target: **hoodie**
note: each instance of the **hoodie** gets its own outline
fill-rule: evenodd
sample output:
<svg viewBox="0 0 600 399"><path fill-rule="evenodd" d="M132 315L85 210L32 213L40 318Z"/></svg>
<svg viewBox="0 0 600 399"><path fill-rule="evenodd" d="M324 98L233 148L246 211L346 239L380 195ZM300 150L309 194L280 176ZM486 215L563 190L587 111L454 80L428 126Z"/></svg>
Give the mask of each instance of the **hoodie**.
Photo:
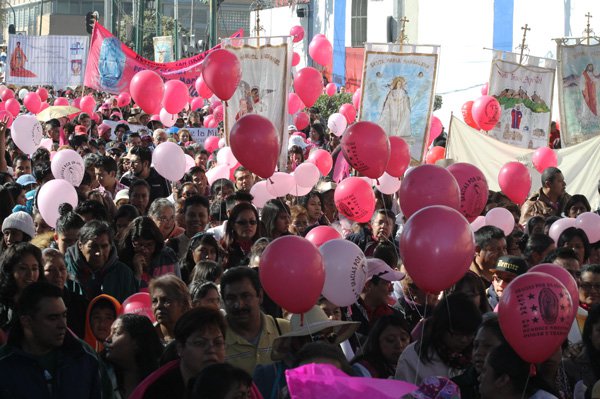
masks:
<svg viewBox="0 0 600 399"><path fill-rule="evenodd" d="M138 292L138 284L131 269L126 265L118 260L116 248L113 247L106 263L100 270L93 272L86 260L76 244L67 249L65 257L65 261L69 274L73 276L75 281L79 283L82 287L84 295L89 301L101 294L107 294L115 298L121 303L128 297Z"/></svg>
<svg viewBox="0 0 600 399"><path fill-rule="evenodd" d="M101 294L93 299L88 305L85 320L85 336L84 341L89 345L97 352L101 352L103 349L103 343L97 340L92 331L90 323L90 318L91 312L95 304L99 301L105 299L114 305L115 315L117 318L122 312L122 307L120 303L113 297L105 294Z"/></svg>

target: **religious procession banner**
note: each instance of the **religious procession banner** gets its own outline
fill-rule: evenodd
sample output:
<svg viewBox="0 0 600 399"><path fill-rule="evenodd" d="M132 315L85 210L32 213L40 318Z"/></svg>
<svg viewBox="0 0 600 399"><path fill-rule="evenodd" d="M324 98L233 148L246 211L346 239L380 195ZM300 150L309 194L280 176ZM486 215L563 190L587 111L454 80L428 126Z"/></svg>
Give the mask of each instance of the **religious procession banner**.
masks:
<svg viewBox="0 0 600 399"><path fill-rule="evenodd" d="M490 190L499 191L498 176L501 167L508 162L519 161L528 167L532 180L532 188L531 193L537 192L541 186L541 175L534 167L532 161L534 150L515 146L499 141L480 132L470 127L455 117L452 117L450 125L449 136L446 149L446 157L456 162L466 162L477 166L485 176ZM567 186L567 191L571 194L584 194L593 206L599 204L600 196L597 190L600 173L600 136L599 136L585 142L566 148L555 150L558 158L558 167L563 173Z"/></svg>
<svg viewBox="0 0 600 399"><path fill-rule="evenodd" d="M600 87L600 43L598 38L565 39L557 39L558 79L558 95L561 120L561 140L563 147L573 145L587 140L600 134L600 109L598 98Z"/></svg>
<svg viewBox="0 0 600 399"><path fill-rule="evenodd" d="M488 90L488 94L496 98L501 105L501 116L499 122L487 134L505 143L524 148L534 149L548 145L551 117L556 61L549 59L528 56L522 64L516 61L517 54L496 51L492 62Z"/></svg>
<svg viewBox="0 0 600 399"><path fill-rule="evenodd" d="M433 108L434 91L440 46L399 44L378 44L366 43L363 71L361 104L359 115L360 120L378 123L384 129L388 136L397 136L403 138L409 146L411 158L420 163L424 155L428 129Z"/></svg>
<svg viewBox="0 0 600 399"><path fill-rule="evenodd" d="M174 58L173 55L173 40L172 36L158 36L153 38L154 54L154 61L158 63L163 63L172 62Z"/></svg>
<svg viewBox="0 0 600 399"><path fill-rule="evenodd" d="M88 50L89 40L87 36L60 36L56 35L44 36L9 35L7 55L7 68L5 78L7 83L18 85L52 85L58 88L81 85L83 81L84 67Z"/></svg>
<svg viewBox="0 0 600 399"><path fill-rule="evenodd" d="M222 40L222 46L236 55L241 63L242 76L239 86L224 108L224 124L227 140L231 129L237 120L247 114L254 113L263 116L272 121L278 131L280 148L279 165L281 171L287 166L287 146L288 142L287 121L287 95L291 82L291 67L292 45L291 37L286 37L244 38L230 38Z"/></svg>
<svg viewBox="0 0 600 399"><path fill-rule="evenodd" d="M96 23L93 31L85 74L84 85L93 89L114 94L118 94L129 91L129 84L134 75L141 70L153 70L166 80L179 79L190 87L190 94L196 95L194 84L201 71L202 60L212 51L221 47L218 45L196 56L172 62L158 63L144 58L125 45L100 24ZM243 30L239 29L232 37L243 37Z"/></svg>

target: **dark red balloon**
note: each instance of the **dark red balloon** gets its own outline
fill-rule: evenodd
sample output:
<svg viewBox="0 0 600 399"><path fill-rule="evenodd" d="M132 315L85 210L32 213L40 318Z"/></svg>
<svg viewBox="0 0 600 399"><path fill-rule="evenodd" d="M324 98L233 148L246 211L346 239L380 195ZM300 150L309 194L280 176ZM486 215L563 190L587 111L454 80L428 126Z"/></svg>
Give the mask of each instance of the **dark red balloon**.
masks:
<svg viewBox="0 0 600 399"><path fill-rule="evenodd" d="M404 174L410 163L411 158L410 155L410 149L407 143L402 138L395 136L389 136L390 148L390 158L386 167L386 172L393 177L401 178Z"/></svg>
<svg viewBox="0 0 600 399"><path fill-rule="evenodd" d="M341 145L344 156L350 165L360 173L365 176L374 179L381 177L385 171L390 157L390 144L387 136L384 130L376 123L365 121L360 121L348 127L341 140Z"/></svg>
<svg viewBox="0 0 600 399"><path fill-rule="evenodd" d="M219 49L211 51L204 61L202 74L204 81L210 90L221 100L226 101L230 99L236 91L241 80L242 75L240 62L236 55L229 51L224 49Z"/></svg>
<svg viewBox="0 0 600 399"><path fill-rule="evenodd" d="M275 171L279 155L279 145L276 128L270 120L262 116L255 114L247 114L238 120L233 126L230 132L230 147L236 159L245 167L255 174L263 178L268 178L272 176Z"/></svg>

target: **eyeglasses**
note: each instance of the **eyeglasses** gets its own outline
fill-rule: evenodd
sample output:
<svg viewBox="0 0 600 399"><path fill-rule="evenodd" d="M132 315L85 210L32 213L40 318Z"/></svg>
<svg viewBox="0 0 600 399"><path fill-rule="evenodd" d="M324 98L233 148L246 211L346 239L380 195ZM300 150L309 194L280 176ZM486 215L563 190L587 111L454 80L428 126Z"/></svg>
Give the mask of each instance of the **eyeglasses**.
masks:
<svg viewBox="0 0 600 399"><path fill-rule="evenodd" d="M223 337L218 337L212 340L200 337L188 342L188 345L205 350L210 349L208 348L214 347L218 349L225 347L225 341Z"/></svg>
<svg viewBox="0 0 600 399"><path fill-rule="evenodd" d="M600 283L590 283L584 282L586 283L581 283L579 284L579 288L583 290L589 291L593 290L600 291Z"/></svg>
<svg viewBox="0 0 600 399"><path fill-rule="evenodd" d="M237 224L241 226L246 226L250 225L254 226L258 224L257 220L238 220L234 223Z"/></svg>

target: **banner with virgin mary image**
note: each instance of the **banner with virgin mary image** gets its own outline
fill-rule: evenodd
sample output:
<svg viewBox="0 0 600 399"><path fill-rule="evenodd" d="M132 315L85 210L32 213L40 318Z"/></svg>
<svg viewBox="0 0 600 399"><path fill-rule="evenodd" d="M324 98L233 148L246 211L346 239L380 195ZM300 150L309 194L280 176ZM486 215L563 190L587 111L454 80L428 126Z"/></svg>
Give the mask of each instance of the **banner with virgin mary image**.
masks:
<svg viewBox="0 0 600 399"><path fill-rule="evenodd" d="M495 127L487 132L488 135L508 144L524 148L534 149L548 145L551 117L556 61L550 59L528 56L521 62L517 62L518 54L496 51L492 62L488 90L488 94L498 100L501 108L501 117Z"/></svg>
<svg viewBox="0 0 600 399"><path fill-rule="evenodd" d="M254 113L263 116L272 121L276 128L278 133L280 147L279 166L280 170L284 170L287 165L287 146L288 142L287 117L287 95L291 82L292 39L288 36L281 37L262 37L232 38L222 39L221 46L238 56L241 66L242 76L238 87L224 109L224 127L227 140L231 129L237 120L247 114Z"/></svg>
<svg viewBox="0 0 600 399"><path fill-rule="evenodd" d="M424 156L427 134L433 107L434 91L440 46L400 44L378 44L366 43L365 48L365 58L363 72L362 96L359 114L360 120L374 122L380 125L389 136L397 136L402 138L409 144L412 161L421 162Z"/></svg>
<svg viewBox="0 0 600 399"><path fill-rule="evenodd" d="M600 134L600 107L598 99L600 88L600 40L596 38L565 39L557 39L558 79L558 95L561 120L561 142L563 146L569 146L582 142Z"/></svg>

